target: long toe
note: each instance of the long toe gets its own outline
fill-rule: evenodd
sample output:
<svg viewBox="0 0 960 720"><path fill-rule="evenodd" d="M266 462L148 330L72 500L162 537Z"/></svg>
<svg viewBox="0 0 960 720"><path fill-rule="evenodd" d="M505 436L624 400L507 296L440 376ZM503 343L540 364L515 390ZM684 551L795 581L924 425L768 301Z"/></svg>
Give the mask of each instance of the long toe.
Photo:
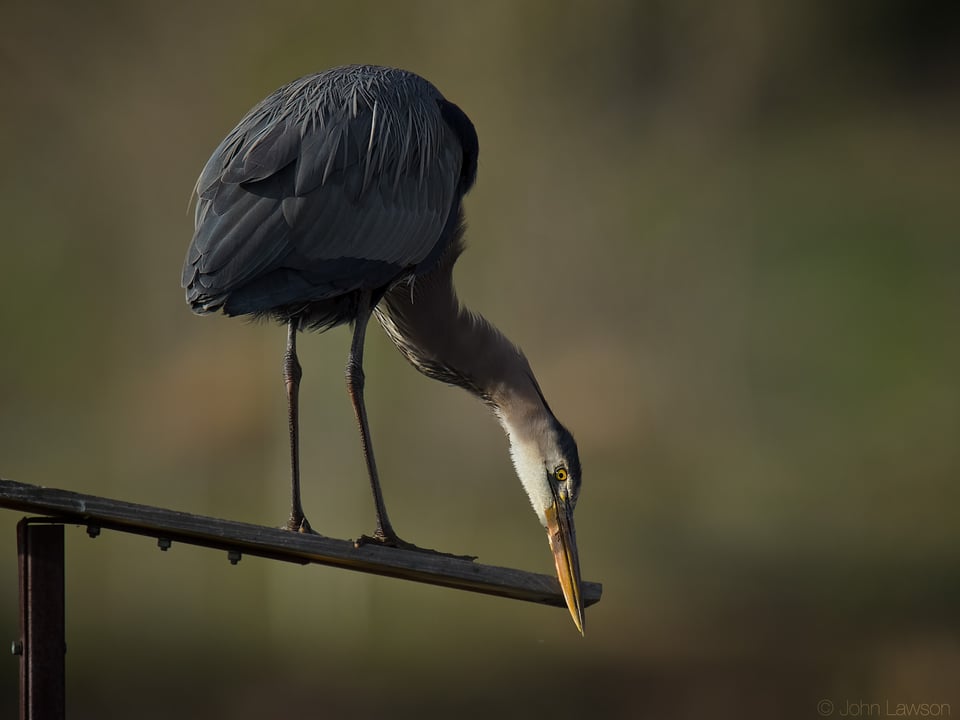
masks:
<svg viewBox="0 0 960 720"><path fill-rule="evenodd" d="M419 551L425 550L424 549L403 540L394 533L387 534L379 530L372 535L361 535L358 539L354 541L354 546L358 548L364 545L374 545Z"/></svg>
<svg viewBox="0 0 960 720"><path fill-rule="evenodd" d="M394 533L388 534L377 532L373 535L362 535L354 541L355 548L359 548L365 545L370 545L396 548L434 555L469 561L477 560L476 556L448 553L432 549L421 547L403 540Z"/></svg>

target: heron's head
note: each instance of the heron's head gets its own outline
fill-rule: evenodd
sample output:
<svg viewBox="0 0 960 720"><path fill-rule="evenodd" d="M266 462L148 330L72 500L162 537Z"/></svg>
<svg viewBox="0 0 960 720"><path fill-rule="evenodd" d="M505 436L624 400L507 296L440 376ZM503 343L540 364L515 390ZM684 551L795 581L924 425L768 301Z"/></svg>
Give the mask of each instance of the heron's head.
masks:
<svg viewBox="0 0 960 720"><path fill-rule="evenodd" d="M570 432L547 411L546 415L527 416L519 423L505 422L511 445L511 455L518 475L542 524L547 531L549 544L553 553L558 578L568 607L578 630L583 634L584 616L580 572L573 515L581 487L581 469L577 447Z"/></svg>

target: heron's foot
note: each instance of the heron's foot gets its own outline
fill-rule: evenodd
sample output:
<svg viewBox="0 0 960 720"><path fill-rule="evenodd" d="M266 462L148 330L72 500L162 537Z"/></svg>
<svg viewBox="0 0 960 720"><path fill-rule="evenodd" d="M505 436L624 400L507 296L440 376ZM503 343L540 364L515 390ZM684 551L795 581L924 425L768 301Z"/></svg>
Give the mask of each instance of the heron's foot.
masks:
<svg viewBox="0 0 960 720"><path fill-rule="evenodd" d="M477 556L449 553L427 548L423 548L414 544L405 541L401 539L395 534L386 534L379 530L372 535L362 535L354 541L354 547L358 548L364 545L376 545L386 547L391 547L439 556L470 561L475 561Z"/></svg>
<svg viewBox="0 0 960 720"><path fill-rule="evenodd" d="M293 532L297 532L305 534L312 534L317 535L316 531L314 531L305 516L295 517L297 516L291 516L287 523L281 528Z"/></svg>

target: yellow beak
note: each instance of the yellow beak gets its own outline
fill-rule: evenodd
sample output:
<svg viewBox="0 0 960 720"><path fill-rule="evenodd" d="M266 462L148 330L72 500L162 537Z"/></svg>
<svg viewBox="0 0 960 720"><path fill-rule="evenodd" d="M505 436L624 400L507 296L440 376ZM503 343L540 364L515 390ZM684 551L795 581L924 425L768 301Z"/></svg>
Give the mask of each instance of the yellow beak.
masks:
<svg viewBox="0 0 960 720"><path fill-rule="evenodd" d="M582 636L584 632L584 608L582 600L580 571L572 509L564 497L555 496L554 504L546 510L547 529L549 543L554 556L558 579L568 608L575 624Z"/></svg>

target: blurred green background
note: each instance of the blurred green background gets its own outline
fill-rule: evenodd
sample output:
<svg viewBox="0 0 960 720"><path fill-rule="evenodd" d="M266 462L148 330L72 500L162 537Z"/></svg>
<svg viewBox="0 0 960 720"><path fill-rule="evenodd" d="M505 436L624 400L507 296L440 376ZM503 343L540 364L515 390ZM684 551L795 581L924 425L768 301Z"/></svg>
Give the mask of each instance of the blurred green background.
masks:
<svg viewBox="0 0 960 720"><path fill-rule="evenodd" d="M288 475L279 327L190 314L177 281L193 222L185 208L197 173L220 139L256 101L294 77L352 61L402 66L427 77L473 118L481 143L479 182L467 201L469 249L456 271L461 297L524 347L557 414L578 438L586 477L576 519L584 576L604 583L604 600L588 612L586 638L578 637L566 611L333 570L247 558L232 568L222 553L178 545L162 555L148 538L67 530L68 701L71 718L332 717L818 717L818 703L944 703L960 714L960 313L960 4L934 1L763 2L256 2L208 2L6 3L0 33L0 217L0 475L6 478L268 525L285 519ZM388 507L400 534L419 544L478 555L483 562L552 573L548 544L513 473L502 431L479 402L416 374L374 325L367 344L367 399ZM350 334L341 329L302 339L305 504L316 529L338 538L372 530L372 505L342 374ZM0 512L0 638L17 636L15 512ZM0 718L15 714L17 661L0 660Z"/></svg>

